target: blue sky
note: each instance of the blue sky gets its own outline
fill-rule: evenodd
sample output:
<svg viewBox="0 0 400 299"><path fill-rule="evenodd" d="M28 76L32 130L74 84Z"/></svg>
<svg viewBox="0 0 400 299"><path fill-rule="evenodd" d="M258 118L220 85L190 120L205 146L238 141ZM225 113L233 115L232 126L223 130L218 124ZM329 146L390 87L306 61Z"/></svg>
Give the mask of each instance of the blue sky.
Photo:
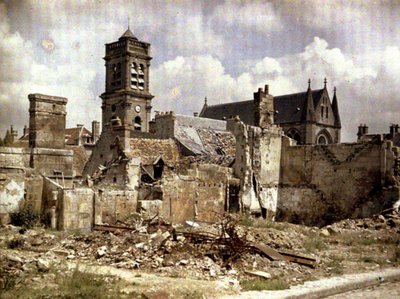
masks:
<svg viewBox="0 0 400 299"><path fill-rule="evenodd" d="M104 44L114 41L126 30L129 15L131 28L138 38L152 44L151 91L154 95L153 110L174 110L179 113L190 114L201 109L205 95L210 104L251 99L258 87L269 84L271 94L276 95L306 90L308 77L312 79L312 88L323 88L323 78L327 76L330 93L336 85L342 121L343 141L354 141L358 123L368 123L371 132L387 132L390 123L400 123L400 31L396 27L400 19L400 1L151 1L48 1L0 1L0 135L12 124L21 132L23 125L28 123L28 94L38 92L53 95L65 96L69 99L67 121L69 127L82 123L89 127L92 119L101 119L101 101L98 96L104 91Z"/></svg>

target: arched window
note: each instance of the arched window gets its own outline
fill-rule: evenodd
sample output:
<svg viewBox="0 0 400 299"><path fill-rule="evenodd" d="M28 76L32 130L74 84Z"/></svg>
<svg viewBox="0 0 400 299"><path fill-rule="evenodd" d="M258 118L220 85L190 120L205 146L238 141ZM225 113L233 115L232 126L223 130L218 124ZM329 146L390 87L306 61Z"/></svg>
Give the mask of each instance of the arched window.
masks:
<svg viewBox="0 0 400 299"><path fill-rule="evenodd" d="M317 140L317 144L328 144L326 137L324 135L320 135Z"/></svg>
<svg viewBox="0 0 400 299"><path fill-rule="evenodd" d="M111 107L112 112L115 112L116 110L116 106L114 103Z"/></svg>
<svg viewBox="0 0 400 299"><path fill-rule="evenodd" d="M138 116L136 116L134 120L134 130L139 131L141 131L141 124L142 122L140 117Z"/></svg>
<svg viewBox="0 0 400 299"><path fill-rule="evenodd" d="M315 139L316 144L320 144L324 145L325 144L329 144L333 143L333 140L329 132L325 129L323 129L317 134L316 141Z"/></svg>
<svg viewBox="0 0 400 299"><path fill-rule="evenodd" d="M300 134L298 130L294 128L292 128L285 134L289 137L295 140L296 140L297 144L301 144L302 142L301 143L301 138Z"/></svg>

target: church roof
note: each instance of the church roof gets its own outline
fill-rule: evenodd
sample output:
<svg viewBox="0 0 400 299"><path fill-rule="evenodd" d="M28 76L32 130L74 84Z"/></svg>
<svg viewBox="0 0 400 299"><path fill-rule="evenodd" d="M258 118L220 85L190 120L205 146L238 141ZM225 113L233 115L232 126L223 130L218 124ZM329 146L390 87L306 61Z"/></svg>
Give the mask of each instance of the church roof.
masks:
<svg viewBox="0 0 400 299"><path fill-rule="evenodd" d="M132 38L137 40L137 39L129 28L125 31L125 33L120 37L122 38L126 37L127 38Z"/></svg>
<svg viewBox="0 0 400 299"><path fill-rule="evenodd" d="M274 123L278 124L285 123L298 122L302 121L303 110L307 99L307 92L298 93L278 96L274 97L274 110L277 112L274 117ZM254 101L250 100L245 101L214 105L205 107L200 116L207 118L218 119L234 117L238 115L243 122L254 126L254 107L253 109ZM313 90L312 93L314 104L316 106L323 93L323 89L318 90Z"/></svg>
<svg viewBox="0 0 400 299"><path fill-rule="evenodd" d="M244 122L248 124L254 124L253 100L248 100L250 101L245 101L229 103L221 104L206 106L204 111L202 112L200 116L205 118L209 118L222 120L223 118L227 119L239 115L240 119Z"/></svg>

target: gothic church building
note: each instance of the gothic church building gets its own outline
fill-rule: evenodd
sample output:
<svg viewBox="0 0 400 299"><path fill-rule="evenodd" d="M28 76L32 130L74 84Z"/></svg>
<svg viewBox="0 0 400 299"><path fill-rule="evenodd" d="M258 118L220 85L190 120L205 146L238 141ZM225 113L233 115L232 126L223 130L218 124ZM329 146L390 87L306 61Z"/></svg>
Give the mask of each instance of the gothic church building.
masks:
<svg viewBox="0 0 400 299"><path fill-rule="evenodd" d="M307 91L299 93L277 96L273 98L274 112L274 123L280 126L284 131L285 135L297 141L297 144L323 144L340 143L340 138L341 124L335 87L332 102L326 87L326 78L323 89L312 90L309 82ZM255 115L256 99L257 93L254 93L254 100L214 105L208 105L206 100L199 117L223 120L237 116L245 123L249 125L255 125Z"/></svg>

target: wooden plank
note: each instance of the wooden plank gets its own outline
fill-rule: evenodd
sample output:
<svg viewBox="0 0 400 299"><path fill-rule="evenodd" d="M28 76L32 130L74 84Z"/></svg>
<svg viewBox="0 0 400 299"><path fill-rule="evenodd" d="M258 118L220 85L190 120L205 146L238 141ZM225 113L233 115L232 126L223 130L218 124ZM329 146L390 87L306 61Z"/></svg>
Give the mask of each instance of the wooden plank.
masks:
<svg viewBox="0 0 400 299"><path fill-rule="evenodd" d="M279 251L280 254L284 256L285 256L286 260L293 262L311 267L315 267L318 262L316 258L305 256L300 255L292 253Z"/></svg>
<svg viewBox="0 0 400 299"><path fill-rule="evenodd" d="M125 227L118 226L100 225L94 225L93 230L100 231L105 231L114 232L118 230L127 230L131 231L136 230L135 228Z"/></svg>
<svg viewBox="0 0 400 299"><path fill-rule="evenodd" d="M249 245L254 248L265 254L266 256L272 260L287 260L287 258L269 246L268 246L264 244L260 244L250 243Z"/></svg>

